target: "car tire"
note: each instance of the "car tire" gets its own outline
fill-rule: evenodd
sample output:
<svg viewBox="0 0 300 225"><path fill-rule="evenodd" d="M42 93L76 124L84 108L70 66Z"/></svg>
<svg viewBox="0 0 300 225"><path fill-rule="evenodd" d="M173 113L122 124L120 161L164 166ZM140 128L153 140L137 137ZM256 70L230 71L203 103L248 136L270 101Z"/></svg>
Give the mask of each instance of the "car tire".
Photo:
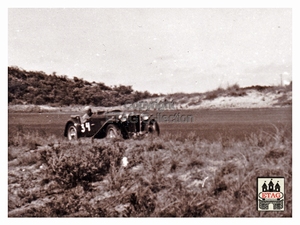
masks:
<svg viewBox="0 0 300 225"><path fill-rule="evenodd" d="M78 135L77 128L73 125L75 124L70 124L68 127L67 132L67 136L68 140L76 140L78 139Z"/></svg>
<svg viewBox="0 0 300 225"><path fill-rule="evenodd" d="M109 124L106 129L106 137L110 139L122 138L121 132L119 128L118 128L114 125L113 124Z"/></svg>
<svg viewBox="0 0 300 225"><path fill-rule="evenodd" d="M152 120L151 122L150 120L148 132L153 136L159 136L160 132L160 131L158 123L154 120Z"/></svg>

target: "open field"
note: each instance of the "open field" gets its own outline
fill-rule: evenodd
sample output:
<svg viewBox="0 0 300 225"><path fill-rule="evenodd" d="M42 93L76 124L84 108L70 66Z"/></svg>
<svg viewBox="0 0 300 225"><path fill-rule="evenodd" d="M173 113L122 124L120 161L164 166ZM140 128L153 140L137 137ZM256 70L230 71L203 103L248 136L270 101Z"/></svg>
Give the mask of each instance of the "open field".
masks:
<svg viewBox="0 0 300 225"><path fill-rule="evenodd" d="M169 117L175 113L192 116L192 121L183 123L160 121L161 129L161 136L139 140L99 140L81 139L72 143L62 137L65 122L71 113L9 113L8 160L8 217L15 217L173 217L292 217L292 108L276 108L276 109L192 110L161 112ZM260 176L285 177L285 212L257 212L256 193L256 179Z"/></svg>
<svg viewBox="0 0 300 225"><path fill-rule="evenodd" d="M274 126L285 128L287 131L291 131L292 123L292 107L287 107L285 108L271 108L249 109L221 109L199 110L156 111L151 112L157 119L160 125L162 133L169 133L184 138L191 132L201 139L212 140L216 140L221 137L225 137L243 140L244 138L252 133L258 133L262 131L270 132L274 131ZM58 137L63 136L64 126L71 114L78 114L78 112L69 112L60 113L55 112L51 113L8 113L9 125L8 129L10 137L12 135L19 131L26 133L31 132L36 132L47 135L54 135ZM168 118L180 118L170 122ZM169 121L165 121L165 116L168 120Z"/></svg>

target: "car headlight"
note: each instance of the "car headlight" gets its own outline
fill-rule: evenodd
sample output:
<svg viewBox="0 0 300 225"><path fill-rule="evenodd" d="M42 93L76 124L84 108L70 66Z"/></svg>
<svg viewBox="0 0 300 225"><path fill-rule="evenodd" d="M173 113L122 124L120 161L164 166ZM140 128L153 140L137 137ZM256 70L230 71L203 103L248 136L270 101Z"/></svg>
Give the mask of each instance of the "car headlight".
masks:
<svg viewBox="0 0 300 225"><path fill-rule="evenodd" d="M120 118L121 122L125 122L128 118L129 113L128 115L127 113L122 115L121 116Z"/></svg>
<svg viewBox="0 0 300 225"><path fill-rule="evenodd" d="M148 120L149 118L149 116L147 115L143 115L142 118L144 120Z"/></svg>

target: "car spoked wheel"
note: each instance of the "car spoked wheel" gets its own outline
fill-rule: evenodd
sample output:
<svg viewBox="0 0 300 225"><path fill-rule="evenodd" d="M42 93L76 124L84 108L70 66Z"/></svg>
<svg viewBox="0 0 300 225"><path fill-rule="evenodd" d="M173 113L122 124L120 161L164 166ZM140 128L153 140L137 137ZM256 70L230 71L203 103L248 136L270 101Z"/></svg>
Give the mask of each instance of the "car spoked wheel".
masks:
<svg viewBox="0 0 300 225"><path fill-rule="evenodd" d="M159 136L160 132L159 126L157 122L153 120L154 121L150 121L148 130L150 134L155 136Z"/></svg>
<svg viewBox="0 0 300 225"><path fill-rule="evenodd" d="M76 140L78 139L78 135L76 127L73 125L69 125L68 129L68 133L67 138L68 136L68 140Z"/></svg>
<svg viewBox="0 0 300 225"><path fill-rule="evenodd" d="M106 133L106 137L111 139L120 138L121 138L121 134L120 131L115 125L111 124L107 126Z"/></svg>

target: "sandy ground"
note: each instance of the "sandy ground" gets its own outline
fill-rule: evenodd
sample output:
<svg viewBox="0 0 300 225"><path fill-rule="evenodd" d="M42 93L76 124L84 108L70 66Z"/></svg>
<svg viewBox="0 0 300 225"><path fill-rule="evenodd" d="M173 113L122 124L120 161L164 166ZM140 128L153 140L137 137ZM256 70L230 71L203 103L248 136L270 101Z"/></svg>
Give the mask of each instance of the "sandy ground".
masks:
<svg viewBox="0 0 300 225"><path fill-rule="evenodd" d="M221 96L216 98L212 100L203 100L199 94L199 96L191 97L188 100L187 97L183 97L174 101L174 109L199 109L220 108L260 108L279 107L283 106L278 99L283 98L285 94L287 97L287 102L292 100L292 91L278 93L272 92L260 92L256 90L247 90L246 95L242 96L232 97L234 96ZM161 102L165 101L163 97L153 99L148 100L150 101ZM185 103L179 103L183 101Z"/></svg>
<svg viewBox="0 0 300 225"><path fill-rule="evenodd" d="M180 106L183 108L195 109L200 108L263 108L274 107L278 101L277 99L284 95L286 93L279 93L277 94L269 92L270 93L264 93L253 90L249 90L245 96L233 97L224 96L211 100L204 100L200 103L195 105L189 105L189 103L196 100L197 99L190 99L188 103ZM288 94L288 99L291 100L292 98L292 93L288 91L287 96Z"/></svg>

